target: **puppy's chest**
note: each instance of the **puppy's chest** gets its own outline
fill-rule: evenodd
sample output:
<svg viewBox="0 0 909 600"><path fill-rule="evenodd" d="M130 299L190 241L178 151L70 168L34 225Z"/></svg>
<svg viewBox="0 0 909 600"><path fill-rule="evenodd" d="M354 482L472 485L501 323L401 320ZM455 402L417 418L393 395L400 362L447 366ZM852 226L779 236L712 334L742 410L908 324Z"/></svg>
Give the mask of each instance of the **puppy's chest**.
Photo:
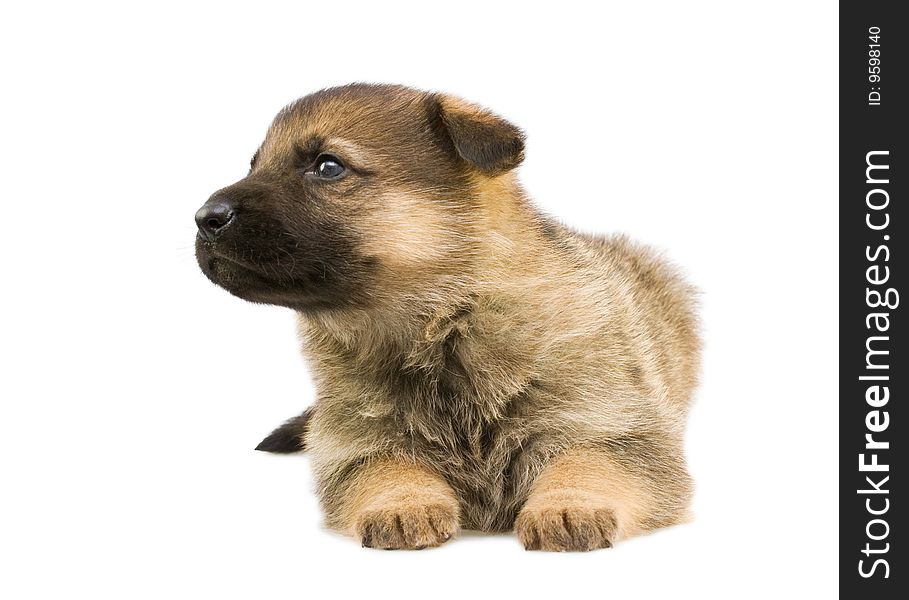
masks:
<svg viewBox="0 0 909 600"><path fill-rule="evenodd" d="M469 515L474 522L472 526L484 529L495 529L497 521L509 519L508 508L515 503L518 492L516 484L524 457L522 448L525 436L524 429L519 423L504 419L486 421L461 404L460 410L453 411L439 410L430 417L414 415L402 415L401 440L410 453L429 465L443 476L456 491L464 507L465 516Z"/></svg>
<svg viewBox="0 0 909 600"><path fill-rule="evenodd" d="M493 469L501 454L509 451L511 446L517 444L521 428L519 423L511 416L493 416L481 407L482 399L436 396L428 399L416 398L409 402L398 403L394 408L394 422L392 426L399 434L402 443L414 450L437 456L439 462L452 464L479 470Z"/></svg>
<svg viewBox="0 0 909 600"><path fill-rule="evenodd" d="M387 413L392 417L390 425L402 435L402 440L414 450L437 454L439 460L484 472L494 470L513 445L520 443L520 432L525 415L521 413L525 398L533 383L528 370L504 352L493 358L482 338L463 337L458 331L471 328L462 323L437 343L427 346L422 352L401 355L373 380L385 392L378 395L387 399Z"/></svg>
<svg viewBox="0 0 909 600"><path fill-rule="evenodd" d="M485 530L496 530L510 527L516 509L525 498L527 490L526 474L534 469L536 440L532 432L532 416L526 413L526 392L521 391L508 398L487 398L462 391L446 393L445 388L427 397L412 397L396 404L394 421L390 425L407 453L418 457L446 478L461 500L465 517L471 522L470 526Z"/></svg>
<svg viewBox="0 0 909 600"><path fill-rule="evenodd" d="M450 335L444 342L425 354L418 369L404 358L387 360L381 369L347 367L345 380L356 385L346 396L363 420L362 426L383 441L382 445L416 458L445 477L463 503L464 514L473 527L489 530L509 527L516 507L526 496L528 476L534 469L535 448L539 443L537 402L540 390L534 371L524 357L505 350L493 355L483 344Z"/></svg>

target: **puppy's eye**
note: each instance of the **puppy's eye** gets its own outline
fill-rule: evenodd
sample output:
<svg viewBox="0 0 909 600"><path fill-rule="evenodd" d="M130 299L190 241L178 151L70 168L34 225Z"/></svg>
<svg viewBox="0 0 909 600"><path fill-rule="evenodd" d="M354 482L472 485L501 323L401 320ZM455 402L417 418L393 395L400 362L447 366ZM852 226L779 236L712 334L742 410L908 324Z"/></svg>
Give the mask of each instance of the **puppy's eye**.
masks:
<svg viewBox="0 0 909 600"><path fill-rule="evenodd" d="M345 168L338 158L330 155L321 155L316 160L314 172L318 177L326 179L334 179L339 177L345 172Z"/></svg>

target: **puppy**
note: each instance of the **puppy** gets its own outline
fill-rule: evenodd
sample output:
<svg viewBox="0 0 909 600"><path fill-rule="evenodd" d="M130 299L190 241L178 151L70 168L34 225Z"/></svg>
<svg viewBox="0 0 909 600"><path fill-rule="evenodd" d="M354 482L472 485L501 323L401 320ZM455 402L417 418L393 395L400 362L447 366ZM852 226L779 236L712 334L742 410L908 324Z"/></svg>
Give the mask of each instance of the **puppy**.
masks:
<svg viewBox="0 0 909 600"><path fill-rule="evenodd" d="M371 547L413 549L438 546L464 528L493 532L514 529L526 549L562 551L610 547L618 540L685 520L692 489L683 454L683 431L698 368L699 346L692 288L654 253L623 238L579 234L541 214L528 201L513 172L523 159L524 137L518 128L486 110L450 96L388 85L356 84L320 91L288 105L275 118L244 179L215 193L196 214L198 264L211 281L244 300L290 307L299 314L299 330L319 394L314 407L264 440L259 449L282 452L309 449L327 524Z"/></svg>

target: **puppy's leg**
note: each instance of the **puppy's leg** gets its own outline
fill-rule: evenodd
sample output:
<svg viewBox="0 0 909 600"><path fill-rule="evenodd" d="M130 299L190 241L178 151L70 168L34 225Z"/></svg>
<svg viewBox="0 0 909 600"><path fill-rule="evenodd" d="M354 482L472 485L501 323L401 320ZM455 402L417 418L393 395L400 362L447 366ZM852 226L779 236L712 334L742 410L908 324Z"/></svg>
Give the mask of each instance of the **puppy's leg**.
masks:
<svg viewBox="0 0 909 600"><path fill-rule="evenodd" d="M571 449L552 459L537 479L525 504L515 521L515 531L527 550L583 551L612 546L617 541L654 528L681 522L686 518L691 491L690 480L679 453L641 439L632 439L591 448Z"/></svg>
<svg viewBox="0 0 909 600"><path fill-rule="evenodd" d="M440 545L456 534L459 528L459 505L454 492L441 476L422 466L391 459L370 462L358 468L346 485L336 513L331 519L337 526L360 540L363 546L388 549L419 549Z"/></svg>

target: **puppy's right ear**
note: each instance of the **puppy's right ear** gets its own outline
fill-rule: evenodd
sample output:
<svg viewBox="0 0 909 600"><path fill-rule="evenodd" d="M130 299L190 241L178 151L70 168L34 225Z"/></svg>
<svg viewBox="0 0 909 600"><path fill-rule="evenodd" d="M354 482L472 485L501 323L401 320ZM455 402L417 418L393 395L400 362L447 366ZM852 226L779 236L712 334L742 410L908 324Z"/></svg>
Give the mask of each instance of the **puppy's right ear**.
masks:
<svg viewBox="0 0 909 600"><path fill-rule="evenodd" d="M484 173L494 175L513 169L524 159L524 134L519 128L502 118L484 109L448 95L437 94L433 97L438 116L447 136L459 157Z"/></svg>

